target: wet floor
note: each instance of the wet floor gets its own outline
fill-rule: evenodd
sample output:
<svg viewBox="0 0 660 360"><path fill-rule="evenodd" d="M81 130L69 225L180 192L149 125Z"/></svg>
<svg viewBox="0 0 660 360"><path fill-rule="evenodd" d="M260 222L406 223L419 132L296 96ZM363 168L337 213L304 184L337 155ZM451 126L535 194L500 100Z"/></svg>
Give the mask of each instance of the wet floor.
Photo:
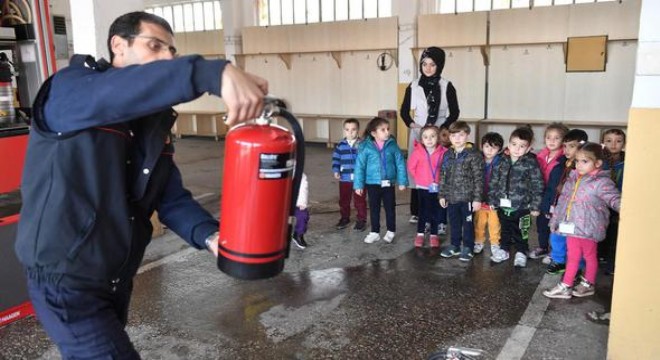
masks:
<svg viewBox="0 0 660 360"><path fill-rule="evenodd" d="M419 252L412 250L393 260L373 261L361 266L286 273L269 280L246 282L215 275L190 283L189 272L201 273L209 264L175 264L143 274L135 283L134 307L142 309L136 322L154 324L161 333L177 333L181 331L197 341L201 339L216 344L221 358L232 356L257 359L278 358L315 359L319 358L360 359L372 358L419 359L441 347L455 345L455 339L489 328L502 328L502 334L493 333L493 337L505 339L509 336L506 330L518 322L540 280L541 273L535 264L522 270L505 265L494 266L480 257L471 264L464 264L455 259L442 259L425 251ZM496 355L503 342L494 338L464 346L480 347ZM179 349L180 356L195 355L195 350ZM180 266L188 269L173 269Z"/></svg>

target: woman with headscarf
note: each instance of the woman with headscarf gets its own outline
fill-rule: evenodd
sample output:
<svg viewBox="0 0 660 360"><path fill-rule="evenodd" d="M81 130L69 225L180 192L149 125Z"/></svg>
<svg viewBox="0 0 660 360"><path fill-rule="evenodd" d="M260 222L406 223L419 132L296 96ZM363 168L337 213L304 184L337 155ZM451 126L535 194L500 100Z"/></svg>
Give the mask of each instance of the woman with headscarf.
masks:
<svg viewBox="0 0 660 360"><path fill-rule="evenodd" d="M430 47L424 50L420 58L420 77L412 81L406 90L400 110L401 117L410 130L409 137L408 153L412 153L414 141L419 141L419 130L426 125L434 125L441 128L446 128L458 119L460 112L455 88L451 82L441 76L445 63L445 52L440 47ZM409 182L411 190L411 223L416 223L418 219L418 195L414 181L409 175ZM442 221L438 232L443 234L446 221Z"/></svg>

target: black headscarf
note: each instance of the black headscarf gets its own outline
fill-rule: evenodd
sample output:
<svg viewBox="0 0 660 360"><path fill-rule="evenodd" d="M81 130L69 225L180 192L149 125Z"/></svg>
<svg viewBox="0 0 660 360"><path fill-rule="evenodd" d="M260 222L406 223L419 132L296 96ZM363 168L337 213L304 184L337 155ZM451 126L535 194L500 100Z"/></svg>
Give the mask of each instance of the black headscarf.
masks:
<svg viewBox="0 0 660 360"><path fill-rule="evenodd" d="M441 48L435 47L430 47L424 50L420 58L420 71L421 75L419 81L419 85L423 88L427 100L428 114L426 124L435 124L438 116L438 110L440 105L441 99L439 80L445 63L445 52ZM437 66L435 74L429 77L423 74L422 63L425 58L431 58Z"/></svg>

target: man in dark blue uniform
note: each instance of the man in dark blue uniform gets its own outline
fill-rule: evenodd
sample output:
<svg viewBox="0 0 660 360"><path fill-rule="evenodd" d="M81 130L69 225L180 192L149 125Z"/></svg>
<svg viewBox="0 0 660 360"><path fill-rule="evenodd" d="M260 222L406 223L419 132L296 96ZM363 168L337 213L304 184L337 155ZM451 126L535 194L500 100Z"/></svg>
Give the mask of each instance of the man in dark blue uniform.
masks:
<svg viewBox="0 0 660 360"><path fill-rule="evenodd" d="M151 215L157 210L161 221L195 248L216 251L218 222L196 202L183 186L180 172L173 161L173 149L170 130L177 116L170 106L193 100L205 93L221 96L227 105L228 125L260 116L267 87L266 80L243 72L223 60L206 60L199 56L176 57L172 28L162 18L143 12L133 12L117 18L110 28L108 39L110 63L83 56L74 56L69 67L63 69L44 83L35 101L32 125L21 187L23 204L15 248L19 259L25 265L30 296L38 318L65 358L99 358L135 359L139 357L124 329L127 319L132 283L152 234Z"/></svg>

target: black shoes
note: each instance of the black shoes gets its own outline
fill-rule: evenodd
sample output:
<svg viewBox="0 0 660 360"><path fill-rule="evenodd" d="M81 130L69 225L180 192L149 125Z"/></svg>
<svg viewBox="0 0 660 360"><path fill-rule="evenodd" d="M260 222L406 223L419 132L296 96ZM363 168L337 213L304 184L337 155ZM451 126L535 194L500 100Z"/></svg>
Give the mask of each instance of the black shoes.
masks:
<svg viewBox="0 0 660 360"><path fill-rule="evenodd" d="M308 246L305 240L304 239L304 235L300 235L294 234L292 238L293 243L300 249L304 249Z"/></svg>
<svg viewBox="0 0 660 360"><path fill-rule="evenodd" d="M558 275L556 274L561 274L565 272L565 264L552 262L552 263L548 265L546 272L549 274Z"/></svg>
<svg viewBox="0 0 660 360"><path fill-rule="evenodd" d="M359 221L356 221L354 228L353 227L354 230L362 232L363 231L366 229L366 221L361 220L357 220Z"/></svg>
<svg viewBox="0 0 660 360"><path fill-rule="evenodd" d="M349 225L350 221L351 220L343 218L339 220L339 221L336 225L337 230L340 230L345 228Z"/></svg>

